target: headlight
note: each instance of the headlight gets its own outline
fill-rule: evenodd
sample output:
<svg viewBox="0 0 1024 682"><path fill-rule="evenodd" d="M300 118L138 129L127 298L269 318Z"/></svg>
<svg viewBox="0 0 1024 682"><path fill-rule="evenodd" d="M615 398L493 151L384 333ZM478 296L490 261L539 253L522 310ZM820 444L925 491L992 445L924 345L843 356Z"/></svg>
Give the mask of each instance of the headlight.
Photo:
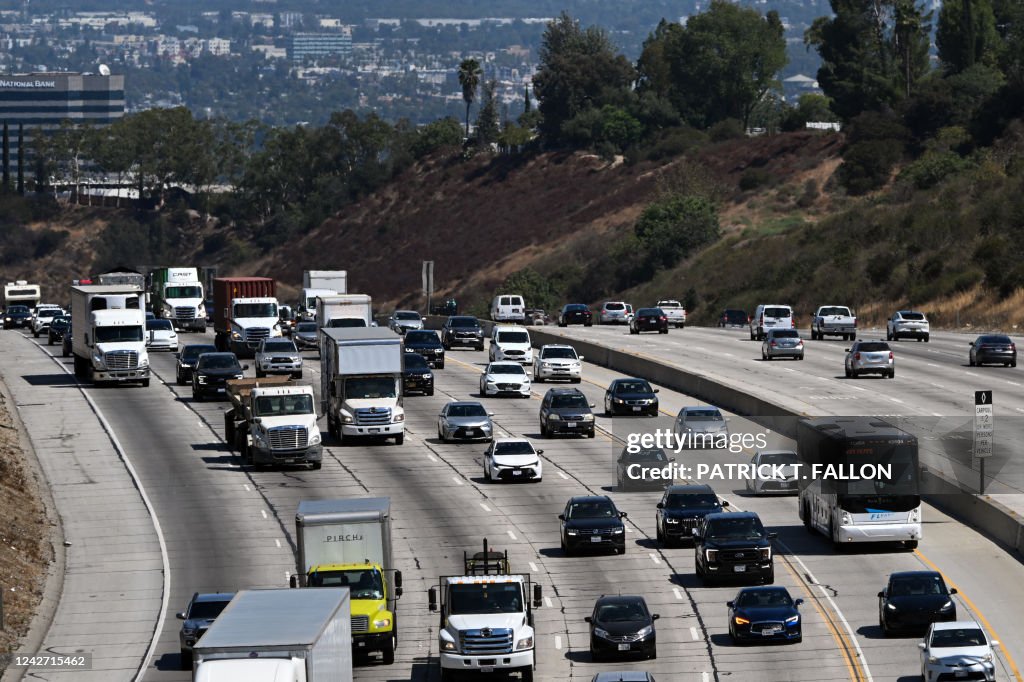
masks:
<svg viewBox="0 0 1024 682"><path fill-rule="evenodd" d="M653 633L653 625L648 625L638 631L637 635L641 638L646 637Z"/></svg>
<svg viewBox="0 0 1024 682"><path fill-rule="evenodd" d="M533 647L534 640L532 636L518 640L516 646L516 650L529 649Z"/></svg>
<svg viewBox="0 0 1024 682"><path fill-rule="evenodd" d="M242 339L242 335L237 331L232 331L231 334L231 338L234 340L240 340Z"/></svg>
<svg viewBox="0 0 1024 682"><path fill-rule="evenodd" d="M582 420L584 422L590 422L594 421L594 417L593 414L584 414Z"/></svg>
<svg viewBox="0 0 1024 682"><path fill-rule="evenodd" d="M105 364L103 356L101 353L95 353L92 359L95 366L101 368L105 367Z"/></svg>
<svg viewBox="0 0 1024 682"><path fill-rule="evenodd" d="M543 368L547 368L549 369L553 367L553 364L549 362L546 361L541 363L541 364Z"/></svg>
<svg viewBox="0 0 1024 682"><path fill-rule="evenodd" d="M237 373L233 378L237 380L243 379L244 375L241 373Z"/></svg>
<svg viewBox="0 0 1024 682"><path fill-rule="evenodd" d="M886 603L885 608L889 610L896 611L896 608L894 604L890 603Z"/></svg>
<svg viewBox="0 0 1024 682"><path fill-rule="evenodd" d="M195 635L197 630L193 628L184 627L182 630L182 634L186 636L186 637L190 637Z"/></svg>
<svg viewBox="0 0 1024 682"><path fill-rule="evenodd" d="M144 358L140 358L138 365L140 368L144 368L149 366L149 362L148 357L142 357Z"/></svg>
<svg viewBox="0 0 1024 682"><path fill-rule="evenodd" d="M800 619L799 615L796 615L786 619L785 624L788 625L794 625L798 624Z"/></svg>
<svg viewBox="0 0 1024 682"><path fill-rule="evenodd" d="M455 642L444 640L442 640L441 645L441 649L444 651L457 651L457 648Z"/></svg>
<svg viewBox="0 0 1024 682"><path fill-rule="evenodd" d="M321 443L322 437L318 430L313 432L309 439L309 445L316 445Z"/></svg>
<svg viewBox="0 0 1024 682"><path fill-rule="evenodd" d="M350 415L343 415L342 418L342 423L346 424L350 424L354 423L354 418Z"/></svg>
<svg viewBox="0 0 1024 682"><path fill-rule="evenodd" d="M841 525L848 525L852 524L852 517L849 513L844 511L841 517Z"/></svg>
<svg viewBox="0 0 1024 682"><path fill-rule="evenodd" d="M567 535L572 536L576 536L578 533L578 531L574 529L567 529L566 531Z"/></svg>
<svg viewBox="0 0 1024 682"><path fill-rule="evenodd" d="M207 383L207 378L205 375L199 374L198 373L197 378L198 383L203 384Z"/></svg>
<svg viewBox="0 0 1024 682"><path fill-rule="evenodd" d="M548 420L553 421L561 421L561 417L559 415L555 414L549 414L548 416Z"/></svg>
<svg viewBox="0 0 1024 682"><path fill-rule="evenodd" d="M993 659L993 655L991 653L984 655L981 659L982 661L986 663L991 663Z"/></svg>
<svg viewBox="0 0 1024 682"><path fill-rule="evenodd" d="M770 547L766 548L760 548L760 557L762 561L767 561L771 559L771 548Z"/></svg>
<svg viewBox="0 0 1024 682"><path fill-rule="evenodd" d="M672 525L676 525L680 523L680 520L675 518L670 518L666 517L665 522L668 524Z"/></svg>
<svg viewBox="0 0 1024 682"><path fill-rule="evenodd" d="M390 627L391 623L392 622L390 618L386 618L373 621L373 628L378 629Z"/></svg>
<svg viewBox="0 0 1024 682"><path fill-rule="evenodd" d="M706 561L713 562L717 560L717 550L713 549L705 549L706 557Z"/></svg>
<svg viewBox="0 0 1024 682"><path fill-rule="evenodd" d="M616 404L623 404L625 401L621 399L617 398L614 398L613 401Z"/></svg>
<svg viewBox="0 0 1024 682"><path fill-rule="evenodd" d="M594 627L594 634L599 637L605 638L609 638L609 634L606 630L599 628Z"/></svg>
<svg viewBox="0 0 1024 682"><path fill-rule="evenodd" d="M432 379L433 377L432 373L428 373L430 372L426 373L423 376L424 379Z"/></svg>
<svg viewBox="0 0 1024 682"><path fill-rule="evenodd" d="M929 656L928 659L928 663L931 664L936 664L940 661L939 660L936 656Z"/></svg>
<svg viewBox="0 0 1024 682"><path fill-rule="evenodd" d="M734 623L737 625L745 625L749 624L750 620L740 616L734 616Z"/></svg>
<svg viewBox="0 0 1024 682"><path fill-rule="evenodd" d="M945 611L951 610L954 606L952 600L948 601L942 606L940 610Z"/></svg>
<svg viewBox="0 0 1024 682"><path fill-rule="evenodd" d="M624 532L624 528L615 528L613 529L612 530L612 534L616 535L623 534Z"/></svg>
<svg viewBox="0 0 1024 682"><path fill-rule="evenodd" d="M392 421L392 423L401 423L405 421L405 415L404 413L394 414Z"/></svg>

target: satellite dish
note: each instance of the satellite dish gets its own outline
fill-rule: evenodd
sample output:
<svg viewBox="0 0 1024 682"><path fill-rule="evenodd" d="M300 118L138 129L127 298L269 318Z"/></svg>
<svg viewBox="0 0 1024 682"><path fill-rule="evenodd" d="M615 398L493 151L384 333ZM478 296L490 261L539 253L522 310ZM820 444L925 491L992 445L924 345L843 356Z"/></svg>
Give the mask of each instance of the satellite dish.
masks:
<svg viewBox="0 0 1024 682"><path fill-rule="evenodd" d="M104 64L100 64L98 68L99 74L103 76L110 76L111 72L109 66Z"/></svg>

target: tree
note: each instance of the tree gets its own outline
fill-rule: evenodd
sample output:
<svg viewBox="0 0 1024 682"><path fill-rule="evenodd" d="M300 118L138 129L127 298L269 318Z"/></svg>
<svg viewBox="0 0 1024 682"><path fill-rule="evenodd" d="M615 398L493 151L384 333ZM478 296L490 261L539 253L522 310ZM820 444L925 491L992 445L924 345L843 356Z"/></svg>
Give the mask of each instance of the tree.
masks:
<svg viewBox="0 0 1024 682"><path fill-rule="evenodd" d="M481 105L476 122L476 129L477 143L483 147L497 141L501 130L498 116L496 96L497 81L491 80L483 84Z"/></svg>
<svg viewBox="0 0 1024 682"><path fill-rule="evenodd" d="M638 78L637 89L641 94L652 93L660 97L668 97L674 89L672 66L666 51L669 46L679 40L684 29L681 24L662 19L654 30L643 43L641 54L637 63Z"/></svg>
<svg viewBox="0 0 1024 682"><path fill-rule="evenodd" d="M644 209L634 228L635 233L646 251L646 260L653 269L671 268L697 248L716 239L720 233L719 217L713 201L701 196L673 194L657 200Z"/></svg>
<svg viewBox="0 0 1024 682"><path fill-rule="evenodd" d="M468 58L461 61L458 71L458 78L462 91L463 99L466 105L465 123L466 129L465 133L467 138L469 137L469 114L471 105L475 99L482 72L479 62L476 59Z"/></svg>
<svg viewBox="0 0 1024 682"><path fill-rule="evenodd" d="M2 190L0 190L5 193L10 190L10 148L9 129L8 122L4 120L2 131Z"/></svg>
<svg viewBox="0 0 1024 682"><path fill-rule="evenodd" d="M991 0L950 0L943 3L939 15L936 36L936 43L940 60L948 71L955 73L968 68L976 63L995 65L998 60L1001 42L996 26L996 20Z"/></svg>
<svg viewBox="0 0 1024 682"><path fill-rule="evenodd" d="M18 194L23 196L25 192L25 174L24 176L25 166L24 128L22 123L19 123L18 130L18 161L17 184L17 190Z"/></svg>
<svg viewBox="0 0 1024 682"><path fill-rule="evenodd" d="M893 15L892 48L899 66L899 79L903 86L904 97L909 98L917 81L929 71L929 51L932 13L923 11L914 0L894 0Z"/></svg>

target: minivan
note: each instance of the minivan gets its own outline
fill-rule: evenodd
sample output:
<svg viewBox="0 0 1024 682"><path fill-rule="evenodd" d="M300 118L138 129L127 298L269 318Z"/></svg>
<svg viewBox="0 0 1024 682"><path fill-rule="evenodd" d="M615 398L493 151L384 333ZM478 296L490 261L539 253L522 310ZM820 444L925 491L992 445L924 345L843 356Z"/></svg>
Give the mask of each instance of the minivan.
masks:
<svg viewBox="0 0 1024 682"><path fill-rule="evenodd" d="M749 326L750 340L763 340L767 329L778 328L795 328L795 322L792 308L788 305L770 304L762 304L757 306L754 314L750 319Z"/></svg>
<svg viewBox="0 0 1024 682"><path fill-rule="evenodd" d="M525 323L525 304L522 295L499 295L493 299L490 312L491 320L495 322L512 322Z"/></svg>

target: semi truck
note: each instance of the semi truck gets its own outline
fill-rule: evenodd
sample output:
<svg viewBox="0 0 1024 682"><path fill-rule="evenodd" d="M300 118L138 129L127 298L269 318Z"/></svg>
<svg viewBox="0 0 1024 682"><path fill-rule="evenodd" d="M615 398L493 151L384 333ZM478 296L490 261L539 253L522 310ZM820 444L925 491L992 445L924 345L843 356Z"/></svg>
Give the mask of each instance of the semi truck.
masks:
<svg viewBox="0 0 1024 682"><path fill-rule="evenodd" d="M296 534L298 550L297 573L290 578L291 587L349 587L350 595L353 648L356 653L380 652L385 664L393 664L397 642L397 600L402 594L402 573L393 567L390 500L386 497L301 501L296 514Z"/></svg>
<svg viewBox="0 0 1024 682"><path fill-rule="evenodd" d="M520 672L522 682L532 682L535 668L535 638L533 610L542 605L541 585L532 585L529 576L511 574L507 553L489 550L485 538L482 551L470 556L464 552L463 575L439 577L439 585L428 590L429 611L439 613L438 648L441 680L447 682L460 673Z"/></svg>
<svg viewBox="0 0 1024 682"><path fill-rule="evenodd" d="M146 287L146 277L142 273L132 270L125 269L113 271L96 275L90 279L87 283L91 284L106 285L119 285L138 286L142 293L141 299L143 311L149 309L149 299Z"/></svg>
<svg viewBox="0 0 1024 682"><path fill-rule="evenodd" d="M327 414L329 433L341 441L357 437L373 437L394 438L397 444L403 444L405 417L402 398L403 362L402 338L387 328L369 328L325 328L320 331L321 375L321 412Z"/></svg>
<svg viewBox="0 0 1024 682"><path fill-rule="evenodd" d="M348 294L344 295L322 296L317 298L316 320L321 328L362 327L373 327L372 300L370 296L362 294Z"/></svg>
<svg viewBox="0 0 1024 682"><path fill-rule="evenodd" d="M321 434L317 422L314 394L311 386L297 383L284 375L264 378L229 379L226 383L226 393L232 405L224 414L225 442L239 453L243 460L258 467L268 465L308 465L315 470L320 469L322 462Z"/></svg>
<svg viewBox="0 0 1024 682"><path fill-rule="evenodd" d="M261 340L270 337L282 337L276 294L275 280L261 277L214 278L213 285L215 344L218 350L234 352L238 357L252 357Z"/></svg>
<svg viewBox="0 0 1024 682"><path fill-rule="evenodd" d="M142 288L136 285L95 285L71 286L73 328L71 345L74 361L75 376L81 380L97 383L114 382L138 382L145 386L149 386L150 376L149 358L145 343L145 317Z"/></svg>
<svg viewBox="0 0 1024 682"><path fill-rule="evenodd" d="M206 331L206 313L203 301L205 297L204 290L197 268L179 268L161 267L150 271L150 304L156 317L170 320L176 328L203 333Z"/></svg>
<svg viewBox="0 0 1024 682"><path fill-rule="evenodd" d="M193 647L193 682L351 682L353 678L349 606L350 598L348 588L326 588L322 590L294 590L284 588L240 590Z"/></svg>
<svg viewBox="0 0 1024 682"><path fill-rule="evenodd" d="M41 287L37 284L30 284L25 280L16 280L18 281L6 283L4 287L4 306L17 305L25 305L30 308L35 308L41 299Z"/></svg>

